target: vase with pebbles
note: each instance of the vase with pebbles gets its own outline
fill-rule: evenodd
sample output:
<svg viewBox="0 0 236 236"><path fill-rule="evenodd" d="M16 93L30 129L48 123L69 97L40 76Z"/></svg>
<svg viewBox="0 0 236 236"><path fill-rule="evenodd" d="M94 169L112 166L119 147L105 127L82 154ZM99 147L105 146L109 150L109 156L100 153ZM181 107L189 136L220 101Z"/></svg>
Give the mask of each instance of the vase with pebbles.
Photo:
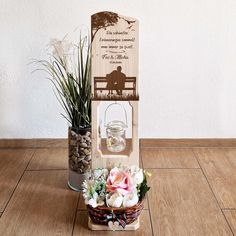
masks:
<svg viewBox="0 0 236 236"><path fill-rule="evenodd" d="M82 190L82 184L84 180L89 178L90 177L91 165L91 127L75 129L70 127L68 131L68 146L69 166L69 170L68 183L69 187L73 189L73 190L80 191Z"/></svg>
<svg viewBox="0 0 236 236"><path fill-rule="evenodd" d="M68 175L68 186L72 189L76 191L82 190L82 185L83 181L89 178L91 166L91 66L90 43L89 37L81 35L78 44L73 42L68 41L64 36L63 40L52 39L50 44L53 50L49 60L40 60L35 62L38 63L42 66L39 70L46 71L49 76L48 79L53 83L55 90L55 94L65 113L61 115L69 122L68 141L68 154L69 158Z"/></svg>

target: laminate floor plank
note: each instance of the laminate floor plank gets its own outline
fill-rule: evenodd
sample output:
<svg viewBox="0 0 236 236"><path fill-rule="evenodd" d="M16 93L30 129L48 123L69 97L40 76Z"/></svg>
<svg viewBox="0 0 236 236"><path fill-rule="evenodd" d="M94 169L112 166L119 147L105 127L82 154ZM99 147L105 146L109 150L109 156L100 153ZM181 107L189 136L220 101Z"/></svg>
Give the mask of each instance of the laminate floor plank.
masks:
<svg viewBox="0 0 236 236"><path fill-rule="evenodd" d="M80 193L79 199L78 210L86 210L87 208L84 202L84 199L82 193Z"/></svg>
<svg viewBox="0 0 236 236"><path fill-rule="evenodd" d="M236 234L236 210L223 210L223 211L228 222L235 236Z"/></svg>
<svg viewBox="0 0 236 236"><path fill-rule="evenodd" d="M236 149L230 148L223 148L219 149L215 148L204 148L199 149L193 149L201 166L207 178L218 201L222 209L223 208L236 208Z"/></svg>
<svg viewBox="0 0 236 236"><path fill-rule="evenodd" d="M67 171L26 171L20 182L0 220L0 235L9 236L40 236L45 235L49 236L54 235L59 235L68 236L72 234L73 225L79 194L76 192L70 190L67 186Z"/></svg>
<svg viewBox="0 0 236 236"><path fill-rule="evenodd" d="M38 170L63 169L68 169L68 149L66 148L47 148L43 149L36 149L35 153L27 169L30 170Z"/></svg>
<svg viewBox="0 0 236 236"><path fill-rule="evenodd" d="M154 234L154 235L161 236L169 235L180 236L187 236L191 235L202 236L215 236L232 235L229 227L205 178L201 170L199 169L159 169L153 170L152 168L152 177L149 179L151 188L148 197Z"/></svg>
<svg viewBox="0 0 236 236"><path fill-rule="evenodd" d="M117 232L109 231L92 231L88 229L88 215L86 211L78 211L76 221L74 228L74 231L73 236L85 236L102 235L107 236L111 235L128 236L151 236L152 234L151 224L150 222L149 211L145 210L143 210L140 217L140 227L138 230L134 231L115 231Z"/></svg>
<svg viewBox="0 0 236 236"><path fill-rule="evenodd" d="M142 148L141 151L141 155L143 163L143 167L146 168L199 168L199 166L193 152L190 148Z"/></svg>
<svg viewBox="0 0 236 236"><path fill-rule="evenodd" d="M34 151L33 149L0 149L0 212L3 212L8 202L24 171L33 155Z"/></svg>

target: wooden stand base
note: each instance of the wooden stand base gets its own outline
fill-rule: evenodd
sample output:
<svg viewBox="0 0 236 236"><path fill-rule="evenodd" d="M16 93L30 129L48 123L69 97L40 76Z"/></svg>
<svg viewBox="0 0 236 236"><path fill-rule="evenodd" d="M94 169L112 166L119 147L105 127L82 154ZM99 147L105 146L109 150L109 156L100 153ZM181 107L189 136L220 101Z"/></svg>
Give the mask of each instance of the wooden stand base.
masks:
<svg viewBox="0 0 236 236"><path fill-rule="evenodd" d="M126 225L126 227L124 229L120 226L118 222L114 222L114 224L111 220L108 225L109 226L103 225L95 224L91 221L90 216L88 220L88 225L89 229L99 231L99 230L108 231L133 231L138 229L140 225L139 220L139 218L134 222L132 224Z"/></svg>

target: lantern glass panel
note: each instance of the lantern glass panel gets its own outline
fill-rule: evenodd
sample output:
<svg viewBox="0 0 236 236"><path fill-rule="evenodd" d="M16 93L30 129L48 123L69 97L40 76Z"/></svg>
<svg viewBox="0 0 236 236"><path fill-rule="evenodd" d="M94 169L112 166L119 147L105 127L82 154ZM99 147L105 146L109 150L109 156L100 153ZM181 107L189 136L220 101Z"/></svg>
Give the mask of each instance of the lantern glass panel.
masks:
<svg viewBox="0 0 236 236"><path fill-rule="evenodd" d="M128 156L132 150L132 108L129 103L130 102L124 101L120 101L115 104L115 102L102 101L99 105L98 110L98 141L98 148L104 157L112 155L117 155Z"/></svg>

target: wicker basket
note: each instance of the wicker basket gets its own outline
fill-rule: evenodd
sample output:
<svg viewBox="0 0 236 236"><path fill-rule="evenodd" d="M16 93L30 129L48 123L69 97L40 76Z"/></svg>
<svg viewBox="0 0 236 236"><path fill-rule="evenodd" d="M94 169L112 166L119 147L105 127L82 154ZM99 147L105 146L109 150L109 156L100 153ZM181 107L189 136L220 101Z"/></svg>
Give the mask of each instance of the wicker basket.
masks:
<svg viewBox="0 0 236 236"><path fill-rule="evenodd" d="M134 206L133 207L123 208L114 208L102 206L99 206L95 208L89 205L87 205L88 212L91 219L93 223L101 225L108 225L108 222L111 221L113 222L118 221L120 226L121 225L124 229L126 227L125 226L132 223L137 220L141 212L144 207L144 199L143 199Z"/></svg>

